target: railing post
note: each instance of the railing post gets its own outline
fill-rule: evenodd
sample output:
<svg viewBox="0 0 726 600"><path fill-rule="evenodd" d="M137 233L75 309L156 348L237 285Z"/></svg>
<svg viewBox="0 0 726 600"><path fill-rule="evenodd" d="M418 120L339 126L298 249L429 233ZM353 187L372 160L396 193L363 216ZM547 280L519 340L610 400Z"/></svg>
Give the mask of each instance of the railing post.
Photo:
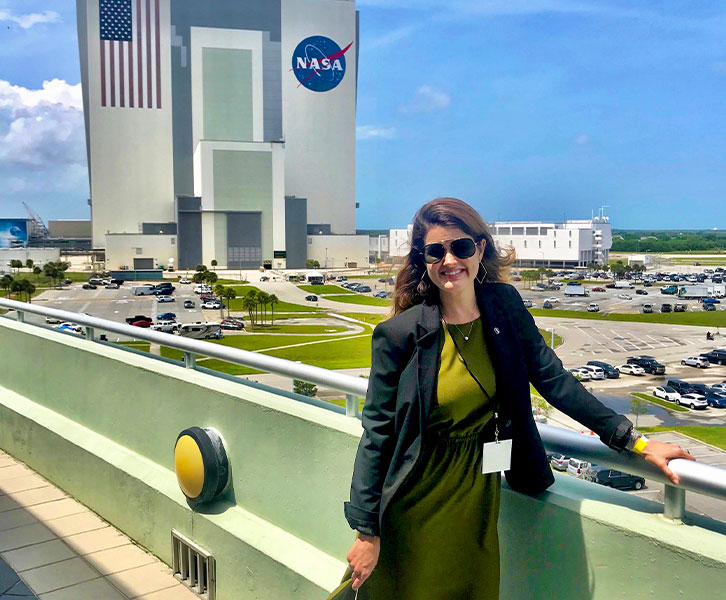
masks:
<svg viewBox="0 0 726 600"><path fill-rule="evenodd" d="M678 520L682 520L685 512L685 501L686 491L685 489L666 484L664 492L664 517L669 519Z"/></svg>
<svg viewBox="0 0 726 600"><path fill-rule="evenodd" d="M184 363L185 367L191 369L195 369L196 365L196 353L188 351L184 351Z"/></svg>
<svg viewBox="0 0 726 600"><path fill-rule="evenodd" d="M17 310L16 313L16 317L17 321L22 323L25 322L24 312L19 310Z"/></svg>
<svg viewBox="0 0 726 600"><path fill-rule="evenodd" d="M346 416L353 417L357 417L359 413L358 406L358 396L351 394L346 394Z"/></svg>
<svg viewBox="0 0 726 600"><path fill-rule="evenodd" d="M94 328L90 326L86 326L85 329L86 335L86 339L92 341L96 340L95 339L94 332Z"/></svg>

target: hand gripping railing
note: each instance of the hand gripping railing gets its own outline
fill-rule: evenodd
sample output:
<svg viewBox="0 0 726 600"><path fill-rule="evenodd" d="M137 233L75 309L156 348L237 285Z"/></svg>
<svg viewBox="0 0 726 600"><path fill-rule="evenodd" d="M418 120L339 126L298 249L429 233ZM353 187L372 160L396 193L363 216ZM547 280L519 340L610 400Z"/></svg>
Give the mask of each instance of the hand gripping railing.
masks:
<svg viewBox="0 0 726 600"><path fill-rule="evenodd" d="M0 299L0 306L15 311L17 320L23 322L25 313L58 318L85 327L87 340L94 341L94 330L106 331L182 350L187 368L194 368L195 356L199 354L340 390L346 393L346 416L358 416L358 397L366 395L368 380L362 378L257 353L141 328L91 316L4 299ZM668 466L680 477L680 485L674 486L659 469L631 452L619 453L602 444L598 438L538 423L538 428L543 441L548 450L590 461L606 467L618 469L665 484L664 514L667 518L681 519L685 510L685 490L691 491L726 500L726 469L683 459L672 460Z"/></svg>
<svg viewBox="0 0 726 600"><path fill-rule="evenodd" d="M367 379L262 354L179 336L173 334L154 331L87 315L0 298L0 306L15 311L17 320L23 322L25 313L51 317L83 326L88 340L95 341L95 330L110 332L184 351L184 363L189 368L195 368L195 357L199 354L324 386L346 392L346 416L358 416L358 397L365 396L367 389Z"/></svg>

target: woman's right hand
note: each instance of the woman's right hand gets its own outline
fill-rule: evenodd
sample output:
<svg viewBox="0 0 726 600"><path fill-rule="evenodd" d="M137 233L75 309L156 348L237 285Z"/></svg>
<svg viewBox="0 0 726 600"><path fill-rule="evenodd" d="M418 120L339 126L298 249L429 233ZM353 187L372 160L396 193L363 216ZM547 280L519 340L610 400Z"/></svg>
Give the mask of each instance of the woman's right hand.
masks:
<svg viewBox="0 0 726 600"><path fill-rule="evenodd" d="M352 589L357 590L365 581L370 576L378 561L380 550L380 538L376 536L371 536L360 533L347 555L347 559L352 572Z"/></svg>

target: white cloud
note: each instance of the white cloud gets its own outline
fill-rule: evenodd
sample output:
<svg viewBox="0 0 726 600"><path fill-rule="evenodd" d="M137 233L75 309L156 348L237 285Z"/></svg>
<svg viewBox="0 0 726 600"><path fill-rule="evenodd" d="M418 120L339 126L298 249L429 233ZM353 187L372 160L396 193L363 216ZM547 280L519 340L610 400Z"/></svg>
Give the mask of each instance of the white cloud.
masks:
<svg viewBox="0 0 726 600"><path fill-rule="evenodd" d="M32 13L20 15L15 15L11 10L0 10L0 22L12 22L24 29L28 29L39 23L52 23L61 21L60 15L54 11L45 11L41 13Z"/></svg>
<svg viewBox="0 0 726 600"><path fill-rule="evenodd" d="M378 127L371 125L356 126L356 139L360 140L379 139L392 139L396 137L396 132L395 128L391 127L390 128Z"/></svg>
<svg viewBox="0 0 726 600"><path fill-rule="evenodd" d="M385 47L387 47L408 37L418 29L418 26L414 25L405 25L389 31L380 36L364 43L363 45L366 50L370 50Z"/></svg>
<svg viewBox="0 0 726 600"><path fill-rule="evenodd" d="M27 190L45 185L50 181L60 180L67 181L70 172L86 168L85 132L82 107L81 84L71 85L61 79L43 82L43 88L35 90L13 85L0 79L0 173L16 181L13 185L15 190ZM47 180L37 175L41 172L47 175Z"/></svg>
<svg viewBox="0 0 726 600"><path fill-rule="evenodd" d="M590 142L590 139L588 135L584 134L578 134L573 140L574 143L578 145L584 145Z"/></svg>
<svg viewBox="0 0 726 600"><path fill-rule="evenodd" d="M437 90L426 84L421 86L416 90L410 103L401 106L400 110L405 113L426 112L430 112L447 108L450 104L450 98L448 94L442 91Z"/></svg>

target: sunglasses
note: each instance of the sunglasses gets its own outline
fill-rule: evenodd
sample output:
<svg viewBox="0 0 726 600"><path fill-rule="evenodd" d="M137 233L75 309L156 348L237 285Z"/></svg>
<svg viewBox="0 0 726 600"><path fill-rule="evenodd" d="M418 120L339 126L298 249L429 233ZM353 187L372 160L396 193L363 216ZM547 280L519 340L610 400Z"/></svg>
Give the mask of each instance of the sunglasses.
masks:
<svg viewBox="0 0 726 600"><path fill-rule="evenodd" d="M472 257L476 251L476 244L474 240L468 237L464 237L448 242L441 242L426 244L421 252L423 256L424 260L427 264L435 264L441 261L449 250L456 257L460 259L466 259Z"/></svg>

